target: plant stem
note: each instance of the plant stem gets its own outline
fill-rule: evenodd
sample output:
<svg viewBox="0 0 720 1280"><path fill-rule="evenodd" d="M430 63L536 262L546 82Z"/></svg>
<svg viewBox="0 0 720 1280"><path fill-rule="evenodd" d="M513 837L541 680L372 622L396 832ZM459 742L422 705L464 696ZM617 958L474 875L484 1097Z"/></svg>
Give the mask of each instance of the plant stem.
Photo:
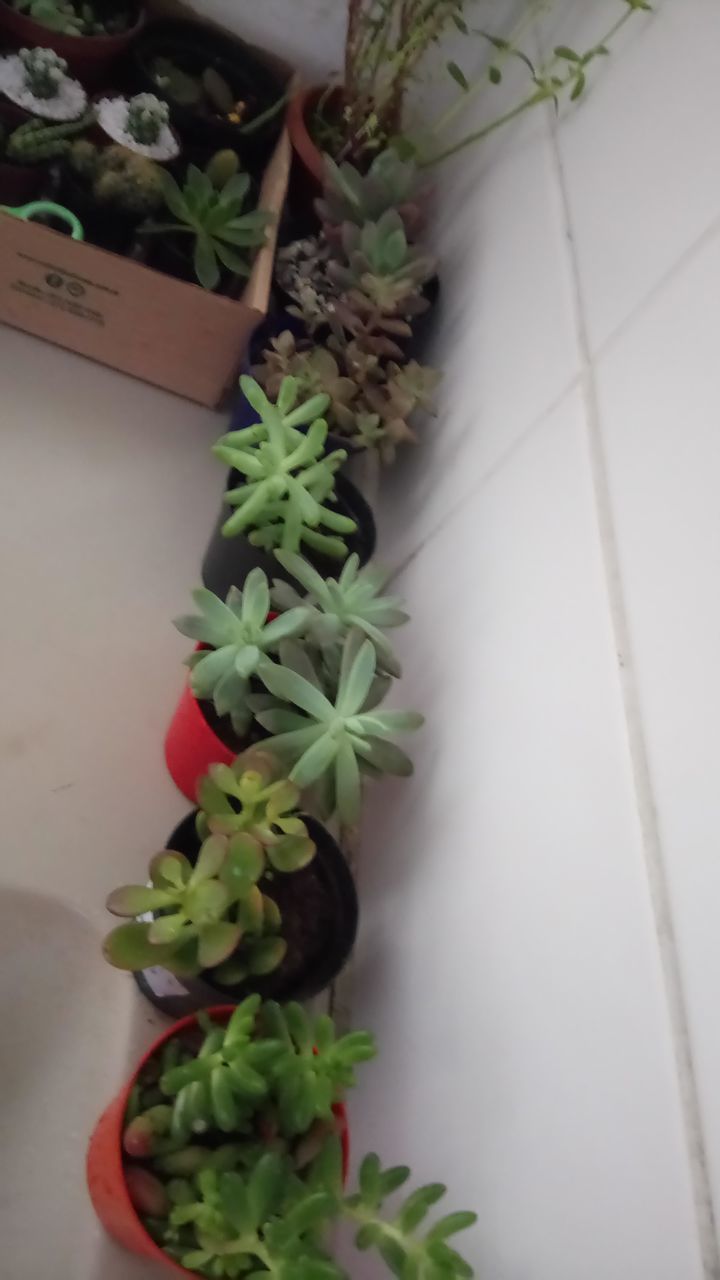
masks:
<svg viewBox="0 0 720 1280"><path fill-rule="evenodd" d="M563 60L558 55L554 55L537 76L538 89L514 108L440 152L418 161L418 168L427 168L449 158L468 146L484 140L493 133L541 102L553 98L557 99L563 91L576 82L577 70L572 68L559 83L551 83L549 79L550 73ZM627 6L625 11L613 24L603 38L597 41L586 57L585 66L591 60L593 52L603 48L613 39L636 12L643 10L625 0ZM467 101L467 94L459 101L464 105Z"/></svg>
<svg viewBox="0 0 720 1280"><path fill-rule="evenodd" d="M431 130L433 136L443 132L456 116L464 110L470 100L491 87L491 82L484 76L477 79L465 93L456 98L449 108L441 115ZM508 47L497 51L497 56L494 60L494 65L501 66L516 53L517 42L524 34L526 27L530 25L541 10L547 7L547 0L532 0L523 17L508 38Z"/></svg>
<svg viewBox="0 0 720 1280"><path fill-rule="evenodd" d="M551 96L548 91L539 89L515 107L480 129L466 136L456 143L434 155L418 161L418 168L428 168L447 159L461 150L470 145L484 140L496 131Z"/></svg>

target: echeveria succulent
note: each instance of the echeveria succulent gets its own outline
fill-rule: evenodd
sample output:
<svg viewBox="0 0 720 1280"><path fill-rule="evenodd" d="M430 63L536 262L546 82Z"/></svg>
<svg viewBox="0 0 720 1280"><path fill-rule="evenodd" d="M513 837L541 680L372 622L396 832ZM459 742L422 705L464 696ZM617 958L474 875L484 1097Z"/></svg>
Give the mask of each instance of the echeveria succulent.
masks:
<svg viewBox="0 0 720 1280"><path fill-rule="evenodd" d="M272 734L265 745L289 767L289 778L302 789L317 785L319 810L325 817L336 813L342 821L351 825L358 820L361 803L361 774L376 777L384 773L405 776L412 774L412 760L391 740L399 733L419 728L425 720L419 712L377 709L388 685L376 679L377 657L373 643L354 630L345 640L333 699L327 695L321 677L303 648L289 640L280 647L280 664L262 661L257 673L275 701L270 705L262 695L251 695L250 702L259 723Z"/></svg>
<svg viewBox="0 0 720 1280"><path fill-rule="evenodd" d="M388 571L372 566L361 567L357 554L350 555L337 579L325 579L303 558L293 553L278 551L275 557L308 593L301 597L290 583L274 580L271 595L273 602L279 609L289 610L303 606L308 610L307 627L309 634L322 649L330 645L342 645L350 630L357 629L373 642L381 669L393 676L401 675L400 665L385 634L385 629L396 627L408 621L409 615L400 608L401 598L380 594L389 577Z"/></svg>
<svg viewBox="0 0 720 1280"><path fill-rule="evenodd" d="M281 640L297 635L307 627L309 611L302 607L293 607L269 621L270 591L267 579L261 568L255 568L248 575L242 590L234 586L230 588L225 603L205 587L196 589L191 595L200 612L175 619L174 625L184 635L209 647L194 651L185 661L191 670L190 684L197 698L212 700L218 715L229 715L236 733L245 734L252 717L246 702L250 681L262 656L276 653Z"/></svg>
<svg viewBox="0 0 720 1280"><path fill-rule="evenodd" d="M333 508L334 474L348 455L341 449L324 455L328 427L321 416L328 404L328 397L320 394L298 405L298 382L292 377L284 378L274 404L254 379L244 375L240 381L241 389L260 420L252 426L224 435L213 448L215 455L246 478L241 486L226 492L224 501L236 509L223 525L222 534L229 537L245 532L253 545L299 552L302 543L318 553L341 560L348 554L344 538L356 530L355 522Z"/></svg>

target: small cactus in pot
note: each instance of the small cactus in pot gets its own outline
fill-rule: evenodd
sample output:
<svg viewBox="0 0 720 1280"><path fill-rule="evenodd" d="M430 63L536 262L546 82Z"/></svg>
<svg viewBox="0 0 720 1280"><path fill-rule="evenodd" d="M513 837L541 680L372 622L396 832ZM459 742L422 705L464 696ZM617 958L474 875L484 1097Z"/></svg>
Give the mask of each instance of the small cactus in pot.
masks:
<svg viewBox="0 0 720 1280"><path fill-rule="evenodd" d="M118 95L101 98L97 104L97 120L100 127L112 141L159 163L175 159L180 153L179 143L169 123L169 106L153 94L142 93L130 98Z"/></svg>
<svg viewBox="0 0 720 1280"><path fill-rule="evenodd" d="M94 201L103 208L110 208L138 222L156 211L162 206L163 194L159 168L154 162L119 145L101 148L82 138L70 148L68 159L69 169L87 188Z"/></svg>
<svg viewBox="0 0 720 1280"><path fill-rule="evenodd" d="M31 115L60 122L78 119L87 110L87 95L80 82L67 75L68 63L51 48L36 47L32 48L21 48L17 54L9 54L0 58L0 90L12 103Z"/></svg>

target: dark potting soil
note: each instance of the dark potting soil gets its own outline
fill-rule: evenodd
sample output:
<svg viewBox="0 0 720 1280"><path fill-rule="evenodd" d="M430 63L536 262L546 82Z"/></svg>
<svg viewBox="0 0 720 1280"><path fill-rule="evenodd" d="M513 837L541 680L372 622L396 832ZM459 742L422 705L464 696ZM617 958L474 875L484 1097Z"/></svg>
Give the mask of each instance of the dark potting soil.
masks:
<svg viewBox="0 0 720 1280"><path fill-rule="evenodd" d="M219 715L211 699L197 699L198 706L206 722L212 731L228 749L238 754L259 742L269 735L259 726L254 721L246 734L241 737L234 729L229 715ZM256 691L264 691L259 684Z"/></svg>
<svg viewBox="0 0 720 1280"><path fill-rule="evenodd" d="M320 877L312 861L306 868L291 874L274 873L264 881L263 890L278 906L283 920L282 934L288 946L284 959L271 976L278 987L293 987L305 972L314 970L320 959L331 945L334 937L334 922L333 901L326 882Z"/></svg>

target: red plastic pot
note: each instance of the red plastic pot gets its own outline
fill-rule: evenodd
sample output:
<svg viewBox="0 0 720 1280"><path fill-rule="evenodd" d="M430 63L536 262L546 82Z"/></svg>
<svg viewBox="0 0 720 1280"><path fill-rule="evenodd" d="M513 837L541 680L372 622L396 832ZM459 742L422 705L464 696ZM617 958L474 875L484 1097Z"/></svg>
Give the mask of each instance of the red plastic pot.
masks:
<svg viewBox="0 0 720 1280"><path fill-rule="evenodd" d="M198 700L193 693L188 680L184 689L165 738L165 758L170 775L178 788L194 805L197 801L197 785L213 763L232 764L237 753L232 750L218 737L205 718Z"/></svg>
<svg viewBox="0 0 720 1280"><path fill-rule="evenodd" d="M196 1026L196 1015L191 1015L174 1024L155 1041L140 1061L130 1081L102 1114L90 1138L86 1160L87 1184L93 1207L105 1230L121 1245L135 1254L152 1259L180 1275L192 1278L195 1274L188 1271L171 1259L150 1237L131 1202L125 1178L122 1148L123 1123L130 1093L143 1067L171 1038ZM349 1161L349 1139L346 1109L342 1103L333 1108L342 1123L341 1137L344 1181L347 1176ZM221 1005L208 1010L210 1017L222 1023L227 1021L234 1011L234 1006Z"/></svg>
<svg viewBox="0 0 720 1280"><path fill-rule="evenodd" d="M76 77L85 85L91 87L100 87L108 82L108 72L113 63L126 52L145 24L145 13L142 6L135 26L120 34L99 36L71 36L51 30L28 16L15 10L7 0L0 0L0 31L5 38L4 42L15 48L40 46L52 49L67 61L70 74Z"/></svg>

